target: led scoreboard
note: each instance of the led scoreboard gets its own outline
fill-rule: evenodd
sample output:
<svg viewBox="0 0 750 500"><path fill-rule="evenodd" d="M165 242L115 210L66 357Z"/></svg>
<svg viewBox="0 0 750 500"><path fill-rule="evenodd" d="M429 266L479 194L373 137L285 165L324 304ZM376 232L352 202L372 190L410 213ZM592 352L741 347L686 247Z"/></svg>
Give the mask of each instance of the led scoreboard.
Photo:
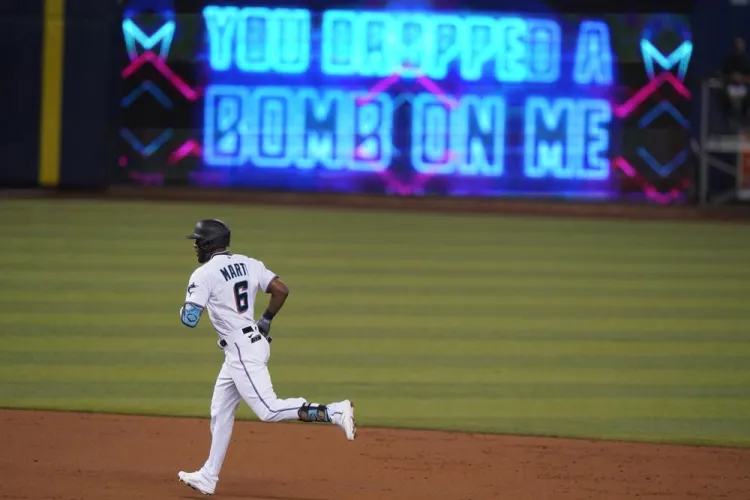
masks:
<svg viewBox="0 0 750 500"><path fill-rule="evenodd" d="M630 125L624 120L637 104L623 102L617 82L624 70L623 56L651 45L657 71L688 70L672 59L689 44L682 44L666 56L642 35L664 27L645 21L634 48L623 49L623 40L613 34L613 17L440 11L320 9L207 3L187 17L156 9L145 19L137 9L125 10L123 26L129 60L122 77L129 79L150 59L164 85L128 86L127 97L140 88L162 101L160 107L174 109L176 100L183 101L167 136L152 133L148 143L127 127L126 142L141 155L123 154L119 167L136 172L132 180L313 191L490 196L531 194L613 198L619 196L617 170L624 160L634 173L639 169L622 157L623 132ZM627 56L637 61L645 78L654 80L637 56ZM173 68L177 63L194 69L180 76ZM133 111L144 130L148 113ZM144 149L161 141L162 145L145 154ZM184 26L182 42L178 41L180 22ZM161 87L171 87L173 98Z"/></svg>

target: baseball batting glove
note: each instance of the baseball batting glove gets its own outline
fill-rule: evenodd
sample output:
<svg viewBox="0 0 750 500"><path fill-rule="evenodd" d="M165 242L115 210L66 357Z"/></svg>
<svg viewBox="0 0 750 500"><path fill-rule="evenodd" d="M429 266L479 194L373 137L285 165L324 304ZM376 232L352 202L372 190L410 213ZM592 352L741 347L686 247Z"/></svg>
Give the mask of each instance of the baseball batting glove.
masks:
<svg viewBox="0 0 750 500"><path fill-rule="evenodd" d="M272 337L269 335L271 327L271 320L264 317L260 317L256 322L256 325L261 334L266 337L269 343L272 341Z"/></svg>

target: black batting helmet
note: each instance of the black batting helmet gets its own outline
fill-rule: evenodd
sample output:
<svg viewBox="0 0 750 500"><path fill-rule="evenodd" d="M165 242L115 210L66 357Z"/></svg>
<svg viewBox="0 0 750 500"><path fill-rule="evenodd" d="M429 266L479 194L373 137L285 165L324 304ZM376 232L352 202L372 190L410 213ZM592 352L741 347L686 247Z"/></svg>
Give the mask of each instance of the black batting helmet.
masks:
<svg viewBox="0 0 750 500"><path fill-rule="evenodd" d="M205 219L196 223L193 233L186 236L186 238L195 240L199 263L203 263L207 261L216 250L229 248L231 237L231 230L225 223L217 219Z"/></svg>

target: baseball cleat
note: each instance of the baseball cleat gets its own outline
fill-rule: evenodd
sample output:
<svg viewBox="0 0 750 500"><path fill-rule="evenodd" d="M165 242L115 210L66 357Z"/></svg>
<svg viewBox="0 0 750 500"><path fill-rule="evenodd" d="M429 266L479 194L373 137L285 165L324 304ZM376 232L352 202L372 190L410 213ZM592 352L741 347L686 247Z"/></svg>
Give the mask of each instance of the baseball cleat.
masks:
<svg viewBox="0 0 750 500"><path fill-rule="evenodd" d="M194 472L188 472L180 471L178 474L178 479L188 486L204 495L212 495L215 490L215 486L210 484L202 475L200 471Z"/></svg>
<svg viewBox="0 0 750 500"><path fill-rule="evenodd" d="M354 404L347 400L343 401L343 407L339 425L344 431L348 440L354 440L356 436L356 425L354 417Z"/></svg>

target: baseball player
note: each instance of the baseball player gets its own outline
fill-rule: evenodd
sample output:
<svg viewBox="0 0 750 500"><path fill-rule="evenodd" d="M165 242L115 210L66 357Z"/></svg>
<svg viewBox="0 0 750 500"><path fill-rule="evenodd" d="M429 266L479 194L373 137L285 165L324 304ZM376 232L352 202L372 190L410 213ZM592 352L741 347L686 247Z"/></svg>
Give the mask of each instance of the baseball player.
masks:
<svg viewBox="0 0 750 500"><path fill-rule="evenodd" d="M234 254L229 251L231 232L227 224L215 219L206 219L198 222L193 232L187 238L195 240L194 246L200 266L192 274L188 283L185 301L180 310L180 318L183 324L191 328L196 327L205 309L218 336L218 345L223 350L225 358L215 384L210 410L211 416L210 428L212 436L209 457L201 469L194 472L179 471L178 479L206 496L214 493L232 433L236 410L243 399L262 422L275 422L286 420L299 420L305 422L330 422L342 428L348 440L354 440L356 433L353 404L348 400L323 405L309 402L303 398L280 399L275 394L267 366L270 354L270 333L272 321L283 305L289 293L287 286L260 261L241 254ZM258 320L254 321L254 304L258 289L271 296L266 310Z"/></svg>

